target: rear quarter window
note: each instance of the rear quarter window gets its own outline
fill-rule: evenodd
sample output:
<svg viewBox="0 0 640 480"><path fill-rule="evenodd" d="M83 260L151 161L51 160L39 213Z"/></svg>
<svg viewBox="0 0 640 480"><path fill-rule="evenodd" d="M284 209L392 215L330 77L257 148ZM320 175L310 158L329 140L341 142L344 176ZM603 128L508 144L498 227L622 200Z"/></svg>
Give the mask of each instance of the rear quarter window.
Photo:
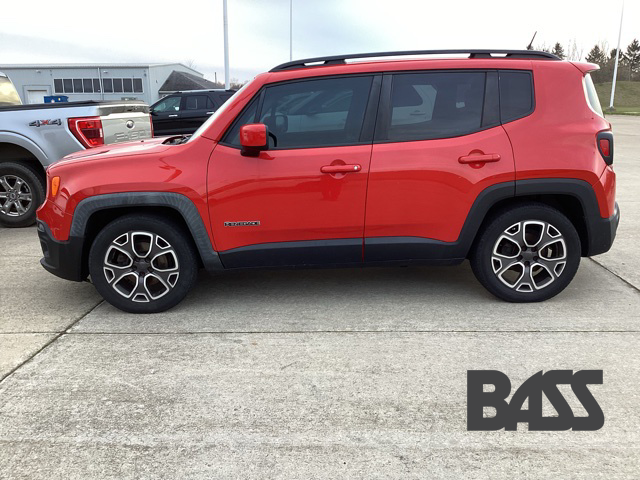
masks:
<svg viewBox="0 0 640 480"><path fill-rule="evenodd" d="M602 117L604 116L598 96L592 79L590 74L586 74L584 78L584 82L585 94L587 102L591 109L596 113Z"/></svg>
<svg viewBox="0 0 640 480"><path fill-rule="evenodd" d="M499 71L499 78L500 100L500 111L502 123L506 123L526 116L533 112L534 107L533 86L533 81L531 72L525 71Z"/></svg>

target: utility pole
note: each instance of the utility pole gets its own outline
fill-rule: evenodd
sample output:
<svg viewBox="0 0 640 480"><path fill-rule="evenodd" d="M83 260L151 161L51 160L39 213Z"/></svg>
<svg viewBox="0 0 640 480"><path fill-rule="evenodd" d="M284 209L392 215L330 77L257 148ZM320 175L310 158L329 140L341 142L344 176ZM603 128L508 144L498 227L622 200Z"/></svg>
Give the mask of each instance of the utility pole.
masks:
<svg viewBox="0 0 640 480"><path fill-rule="evenodd" d="M293 46L292 37L292 13L293 9L292 6L293 0L290 0L290 61L292 61L292 44Z"/></svg>
<svg viewBox="0 0 640 480"><path fill-rule="evenodd" d="M623 21L624 7L624 2L623 0L622 7L619 34L615 60L613 77L612 82L612 88L610 100L609 110L613 110L614 106L614 101L615 89L617 77L617 73L619 60L621 35Z"/></svg>
<svg viewBox="0 0 640 480"><path fill-rule="evenodd" d="M224 57L225 79L225 89L230 89L229 57L228 32L227 4L227 0L223 0L223 17L224 39Z"/></svg>

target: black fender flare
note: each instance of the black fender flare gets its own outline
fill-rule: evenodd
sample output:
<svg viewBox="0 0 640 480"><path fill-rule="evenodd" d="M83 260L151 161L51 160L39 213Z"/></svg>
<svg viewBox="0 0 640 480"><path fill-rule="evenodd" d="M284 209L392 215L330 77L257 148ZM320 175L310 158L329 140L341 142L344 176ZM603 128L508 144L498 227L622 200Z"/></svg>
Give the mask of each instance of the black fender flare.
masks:
<svg viewBox="0 0 640 480"><path fill-rule="evenodd" d="M205 267L209 271L218 271L223 269L218 253L214 250L205 226L197 208L189 198L182 194L166 192L126 192L98 195L86 198L79 202L74 212L70 233L70 237L84 237L90 217L97 211L125 207L166 207L177 211L182 217L188 227Z"/></svg>

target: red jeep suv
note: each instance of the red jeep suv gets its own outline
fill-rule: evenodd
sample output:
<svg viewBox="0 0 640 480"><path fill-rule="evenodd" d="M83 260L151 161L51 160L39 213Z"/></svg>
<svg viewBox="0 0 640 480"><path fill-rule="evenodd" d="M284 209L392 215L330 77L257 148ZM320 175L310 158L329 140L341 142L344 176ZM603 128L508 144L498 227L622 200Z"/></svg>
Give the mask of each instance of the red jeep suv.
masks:
<svg viewBox="0 0 640 480"><path fill-rule="evenodd" d="M590 75L597 65L565 61L545 52L478 50L428 51L373 53L308 59L283 64L257 77L239 91L191 136L167 137L95 148L70 155L48 168L48 198L38 211L38 229L44 255L41 263L50 273L77 282L90 277L100 294L113 305L128 312L159 312L178 304L194 284L199 266L211 271L263 267L351 266L426 264L457 264L469 258L476 277L493 295L511 302L541 301L560 293L575 276L581 257L603 253L611 247L618 225L611 125L604 118Z"/></svg>

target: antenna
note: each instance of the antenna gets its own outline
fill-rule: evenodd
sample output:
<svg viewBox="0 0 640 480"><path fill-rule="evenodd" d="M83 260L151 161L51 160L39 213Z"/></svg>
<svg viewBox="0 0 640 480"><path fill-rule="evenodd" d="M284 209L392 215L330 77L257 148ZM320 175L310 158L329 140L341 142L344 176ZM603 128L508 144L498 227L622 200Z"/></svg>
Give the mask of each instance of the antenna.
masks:
<svg viewBox="0 0 640 480"><path fill-rule="evenodd" d="M537 33L537 31L536 30L529 44L526 48L528 50L532 50L533 48L533 42Z"/></svg>

